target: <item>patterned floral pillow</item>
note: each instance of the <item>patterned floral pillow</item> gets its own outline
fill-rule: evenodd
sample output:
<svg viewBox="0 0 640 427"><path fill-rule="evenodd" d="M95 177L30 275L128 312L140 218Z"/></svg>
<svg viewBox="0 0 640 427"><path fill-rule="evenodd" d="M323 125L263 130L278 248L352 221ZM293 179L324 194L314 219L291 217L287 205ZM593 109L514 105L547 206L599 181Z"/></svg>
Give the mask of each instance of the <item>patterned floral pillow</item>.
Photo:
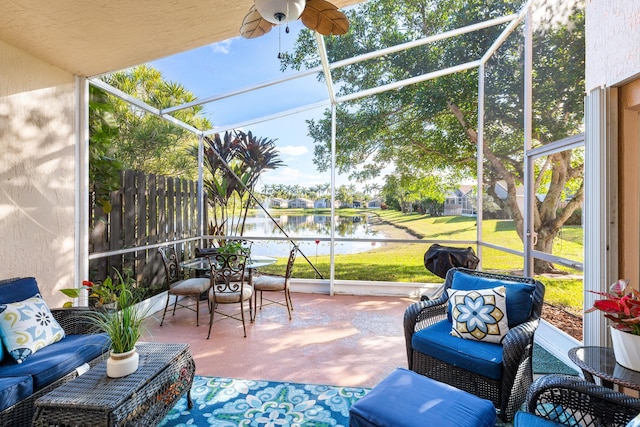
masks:
<svg viewBox="0 0 640 427"><path fill-rule="evenodd" d="M47 305L40 296L36 295L23 301L6 304L0 304L0 336L8 352L18 363L22 363L25 359L37 351L64 338L65 334L64 330L53 317Z"/></svg>
<svg viewBox="0 0 640 427"><path fill-rule="evenodd" d="M452 328L451 335L462 338L496 343L500 343L508 331L508 321L506 307L506 289L503 285L492 289L466 290L447 289L452 317Z"/></svg>

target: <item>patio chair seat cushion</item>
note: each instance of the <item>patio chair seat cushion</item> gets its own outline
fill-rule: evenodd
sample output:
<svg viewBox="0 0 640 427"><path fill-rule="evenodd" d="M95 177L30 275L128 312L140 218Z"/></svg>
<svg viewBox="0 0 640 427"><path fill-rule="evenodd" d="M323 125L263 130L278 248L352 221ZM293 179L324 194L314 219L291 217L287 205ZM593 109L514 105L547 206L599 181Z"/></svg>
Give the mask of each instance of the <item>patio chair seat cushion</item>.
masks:
<svg viewBox="0 0 640 427"><path fill-rule="evenodd" d="M38 391L71 372L79 366L89 362L104 353L110 345L110 339L106 333L100 334L70 334L56 343L43 348L19 364L9 358L0 365L0 376L5 377L16 377L30 375L33 380L33 390Z"/></svg>
<svg viewBox="0 0 640 427"><path fill-rule="evenodd" d="M33 382L31 376L26 376L10 377L6 377L0 378L0 412L31 396L33 392Z"/></svg>
<svg viewBox="0 0 640 427"><path fill-rule="evenodd" d="M506 308L509 328L512 328L526 321L530 317L533 306L533 295L536 285L530 284L470 275L456 270L451 286L451 290L464 290L466 291L484 289L490 289L502 286L506 286ZM451 320L451 310L449 306L447 313L449 320Z"/></svg>
<svg viewBox="0 0 640 427"><path fill-rule="evenodd" d="M521 411L516 413L514 420L514 427L566 427L566 425L549 420L545 418L539 417L533 414Z"/></svg>
<svg viewBox="0 0 640 427"><path fill-rule="evenodd" d="M251 298L252 294L252 288L245 285L242 290L242 298L240 292L219 292L214 294L213 288L210 292L210 296L209 297L211 301L216 301L214 302L224 304L231 303L237 303L241 301L241 300L245 301Z"/></svg>
<svg viewBox="0 0 640 427"><path fill-rule="evenodd" d="M268 275L263 275L255 277L252 281L252 284L255 290L264 291L277 291L285 289L285 282L286 278L284 276Z"/></svg>
<svg viewBox="0 0 640 427"><path fill-rule="evenodd" d="M414 333L412 339L412 346L414 350L453 365L493 380L500 380L502 376L503 356L503 348L501 344L488 342L462 339L451 335L452 323L446 319L431 326Z"/></svg>
<svg viewBox="0 0 640 427"><path fill-rule="evenodd" d="M496 412L493 403L451 386L402 368L397 368L365 396L352 405L349 412L349 427L403 427L432 425L439 427L494 427L496 422Z"/></svg>
<svg viewBox="0 0 640 427"><path fill-rule="evenodd" d="M171 285L170 289L170 293L174 295L181 295L185 296L192 295L196 295L200 293L206 292L210 285L210 279L202 277L203 278L191 278L182 280L175 283Z"/></svg>

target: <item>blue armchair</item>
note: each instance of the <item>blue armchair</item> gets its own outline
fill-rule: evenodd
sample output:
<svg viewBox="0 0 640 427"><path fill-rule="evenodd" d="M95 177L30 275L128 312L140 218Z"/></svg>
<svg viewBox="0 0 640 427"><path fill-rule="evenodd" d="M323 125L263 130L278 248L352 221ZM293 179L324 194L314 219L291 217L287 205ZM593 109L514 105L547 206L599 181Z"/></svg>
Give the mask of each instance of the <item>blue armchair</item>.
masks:
<svg viewBox="0 0 640 427"><path fill-rule="evenodd" d="M417 302L408 307L404 316L404 326L408 366L411 370L493 402L502 420L510 422L524 401L526 392L533 380L531 359L534 333L538 326L543 304L545 289L543 284L531 278L489 273L461 268L452 268L447 274L442 295L437 299ZM496 324L482 322L486 315L494 316Z"/></svg>
<svg viewBox="0 0 640 427"><path fill-rule="evenodd" d="M525 406L526 410L517 413L514 422L514 427L546 427L567 426L596 427L605 426L610 427L617 426L638 425L630 422L640 413L640 399L607 388L584 380L579 377L555 374L551 374L538 378L529 389L526 397Z"/></svg>

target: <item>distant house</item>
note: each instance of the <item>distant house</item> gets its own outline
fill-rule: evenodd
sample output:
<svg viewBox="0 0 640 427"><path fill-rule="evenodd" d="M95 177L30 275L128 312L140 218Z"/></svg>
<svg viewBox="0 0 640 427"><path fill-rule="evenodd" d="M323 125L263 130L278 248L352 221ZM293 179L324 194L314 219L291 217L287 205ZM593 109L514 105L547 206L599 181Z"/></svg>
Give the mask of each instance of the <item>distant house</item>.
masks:
<svg viewBox="0 0 640 427"><path fill-rule="evenodd" d="M353 201L352 206L354 208L361 208L362 203L359 201Z"/></svg>
<svg viewBox="0 0 640 427"><path fill-rule="evenodd" d="M314 208L314 203L312 200L304 198L295 198L289 201L289 208L306 208L310 209Z"/></svg>
<svg viewBox="0 0 640 427"><path fill-rule="evenodd" d="M472 197L475 186L469 185L464 185L459 188L449 193L445 199L444 210L444 216L467 216L475 215L476 213L475 209L471 203L470 197Z"/></svg>
<svg viewBox="0 0 640 427"><path fill-rule="evenodd" d="M328 198L322 198L315 201L314 202L314 208L330 208L331 206L331 200ZM336 208L339 207L339 203L336 201L334 204Z"/></svg>
<svg viewBox="0 0 640 427"><path fill-rule="evenodd" d="M382 206L382 200L380 199L372 199L366 203L366 207L369 208L381 208Z"/></svg>
<svg viewBox="0 0 640 427"><path fill-rule="evenodd" d="M269 207L274 208L280 208L285 209L289 207L289 201L285 199L279 198L272 198L271 200L270 198L270 203Z"/></svg>

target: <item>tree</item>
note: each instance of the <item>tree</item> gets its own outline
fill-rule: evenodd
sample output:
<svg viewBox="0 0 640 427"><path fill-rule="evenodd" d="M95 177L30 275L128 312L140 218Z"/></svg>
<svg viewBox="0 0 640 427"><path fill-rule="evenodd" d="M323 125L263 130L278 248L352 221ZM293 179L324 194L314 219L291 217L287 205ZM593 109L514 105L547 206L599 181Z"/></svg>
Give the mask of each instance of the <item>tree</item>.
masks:
<svg viewBox="0 0 640 427"><path fill-rule="evenodd" d="M383 191L389 205L390 188L400 186L405 178L418 170L433 176L446 176L449 182L475 176L477 142L478 70L472 69L342 104L337 106L337 170L361 181L374 177L391 162L396 165L395 179L387 182ZM517 203L516 189L524 182L523 151L523 51L520 37L511 36L495 54L486 66L486 87L499 89L485 93L484 189L511 212L519 237L524 237L524 217ZM470 0L421 0L400 3L389 0L373 0L349 12L351 28L347 35L325 39L330 62L454 29L495 17L517 12L523 2ZM543 145L580 132L582 128L584 73L584 14L581 3L577 1L565 8L573 13L562 25L537 27L534 43L534 111L533 134L535 145ZM336 69L331 77L342 95L348 94L477 59L484 54L504 27L483 30ZM552 154L537 170L535 192L544 191L548 196L534 205L534 225L538 235L536 249L551 253L552 244L563 223L583 201L582 162L571 152ZM327 110L323 119L308 121L310 135L314 140L314 162L322 172L330 166L331 116ZM310 32L301 32L293 53L284 57L284 67L298 68L318 65L318 61ZM508 196L503 202L493 191L498 181L506 182ZM555 268L549 263L536 259L536 272L549 271ZM557 209L557 201L571 188L570 200L564 208ZM409 195L396 193L402 203ZM436 196L425 189L423 197Z"/></svg>
<svg viewBox="0 0 640 427"><path fill-rule="evenodd" d="M115 159L111 142L118 135L118 127L113 115L113 104L109 103L109 98L104 91L94 86L90 86L89 131L90 135L89 148L89 181L93 191L96 204L102 207L104 213L111 213L111 192L120 188L120 172L123 168L122 163Z"/></svg>
<svg viewBox="0 0 640 427"><path fill-rule="evenodd" d="M216 133L213 138L205 137L204 158L207 175L204 179L204 187L208 193L209 201L213 209L214 221L209 234L236 235L243 236L244 226L249 209L253 200L249 194L253 191L259 177L265 170L275 169L283 164L275 147L274 140L256 137L250 132L233 131L225 133L223 137ZM192 152L197 158L197 150Z"/></svg>
<svg viewBox="0 0 640 427"><path fill-rule="evenodd" d="M198 145L197 137L190 132L163 119L146 113L114 96L109 95L115 121L119 127L117 135L111 139L111 149L116 159L127 168L157 174L167 175L194 180L197 175L197 163L189 153L190 148ZM147 66L139 66L131 69L110 74L101 78L107 83L157 108L161 109L189 102L197 98L180 84L166 81L159 71ZM211 128L209 121L202 116L202 106L197 106L175 112L174 117L197 128Z"/></svg>

